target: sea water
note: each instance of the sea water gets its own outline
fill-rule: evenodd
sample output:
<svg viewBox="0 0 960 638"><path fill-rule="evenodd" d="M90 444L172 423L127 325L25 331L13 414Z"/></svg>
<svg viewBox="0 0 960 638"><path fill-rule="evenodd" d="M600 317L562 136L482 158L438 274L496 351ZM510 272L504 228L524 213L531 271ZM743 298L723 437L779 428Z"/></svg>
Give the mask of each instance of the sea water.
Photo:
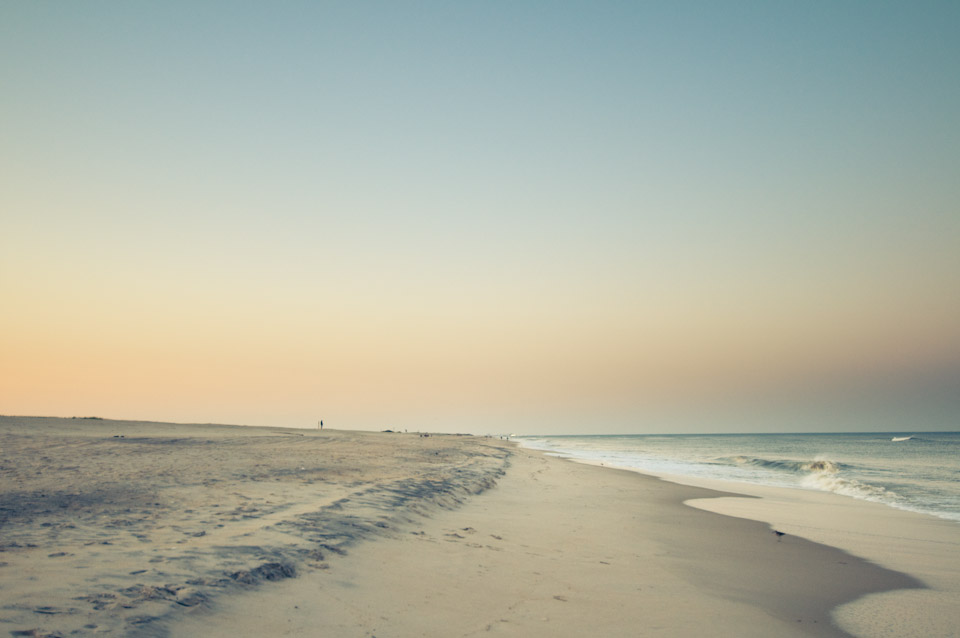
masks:
<svg viewBox="0 0 960 638"><path fill-rule="evenodd" d="M522 445L558 455L656 474L671 474L831 492L960 522L960 433L935 433L763 434L528 436L516 437Z"/></svg>

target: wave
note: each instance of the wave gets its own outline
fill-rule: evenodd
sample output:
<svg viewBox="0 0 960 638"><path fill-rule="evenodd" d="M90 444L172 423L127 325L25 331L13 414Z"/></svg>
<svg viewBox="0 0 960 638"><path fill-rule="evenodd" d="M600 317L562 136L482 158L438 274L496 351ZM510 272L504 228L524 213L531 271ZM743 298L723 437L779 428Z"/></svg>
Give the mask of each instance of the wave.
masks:
<svg viewBox="0 0 960 638"><path fill-rule="evenodd" d="M766 459L746 456L738 456L719 460L731 462L736 465L756 467L800 475L800 484L806 488L831 492L860 499L890 503L899 499L896 494L881 486L870 484L844 475L848 467L841 463L829 460L819 459L808 461Z"/></svg>
<svg viewBox="0 0 960 638"><path fill-rule="evenodd" d="M797 473L816 472L839 472L844 466L837 462L821 459L810 461L775 460L744 456L735 456L728 459L720 459L721 463L726 460L740 466L751 466Z"/></svg>

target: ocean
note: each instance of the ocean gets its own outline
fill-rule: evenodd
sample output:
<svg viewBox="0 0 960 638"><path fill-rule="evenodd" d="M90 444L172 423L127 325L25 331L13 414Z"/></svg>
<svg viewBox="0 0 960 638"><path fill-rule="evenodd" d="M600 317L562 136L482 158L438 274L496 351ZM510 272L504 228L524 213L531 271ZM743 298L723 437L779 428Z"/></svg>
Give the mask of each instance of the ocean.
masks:
<svg viewBox="0 0 960 638"><path fill-rule="evenodd" d="M524 446L562 456L660 475L667 474L737 481L764 485L826 491L960 522L960 432L929 433L757 434L528 436L514 437Z"/></svg>

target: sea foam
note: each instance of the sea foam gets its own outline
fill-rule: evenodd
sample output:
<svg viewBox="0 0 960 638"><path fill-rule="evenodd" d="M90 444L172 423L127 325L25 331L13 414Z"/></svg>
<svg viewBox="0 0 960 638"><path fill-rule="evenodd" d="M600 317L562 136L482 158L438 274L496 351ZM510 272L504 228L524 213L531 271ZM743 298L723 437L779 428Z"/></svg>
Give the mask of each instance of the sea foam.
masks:
<svg viewBox="0 0 960 638"><path fill-rule="evenodd" d="M740 466L753 466L777 472L785 472L800 475L800 483L804 488L826 491L866 500L887 502L893 504L898 498L896 494L881 486L871 484L843 475L844 465L839 462L827 459L801 460L777 459L767 459L741 455L717 460L721 462L727 461Z"/></svg>
<svg viewBox="0 0 960 638"><path fill-rule="evenodd" d="M538 436L521 438L523 445L563 455L658 474L681 475L823 491L960 521L960 433L938 433L892 437L885 433L750 435L630 435Z"/></svg>

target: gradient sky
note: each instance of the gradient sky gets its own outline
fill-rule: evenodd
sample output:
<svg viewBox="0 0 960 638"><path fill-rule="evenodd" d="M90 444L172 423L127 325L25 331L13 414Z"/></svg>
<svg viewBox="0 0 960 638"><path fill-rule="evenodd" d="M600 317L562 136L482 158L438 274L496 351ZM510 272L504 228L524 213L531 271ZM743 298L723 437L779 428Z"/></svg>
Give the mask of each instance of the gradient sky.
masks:
<svg viewBox="0 0 960 638"><path fill-rule="evenodd" d="M23 2L0 3L0 413L309 426L484 432L816 431L960 429L960 2L194 2Z"/></svg>

